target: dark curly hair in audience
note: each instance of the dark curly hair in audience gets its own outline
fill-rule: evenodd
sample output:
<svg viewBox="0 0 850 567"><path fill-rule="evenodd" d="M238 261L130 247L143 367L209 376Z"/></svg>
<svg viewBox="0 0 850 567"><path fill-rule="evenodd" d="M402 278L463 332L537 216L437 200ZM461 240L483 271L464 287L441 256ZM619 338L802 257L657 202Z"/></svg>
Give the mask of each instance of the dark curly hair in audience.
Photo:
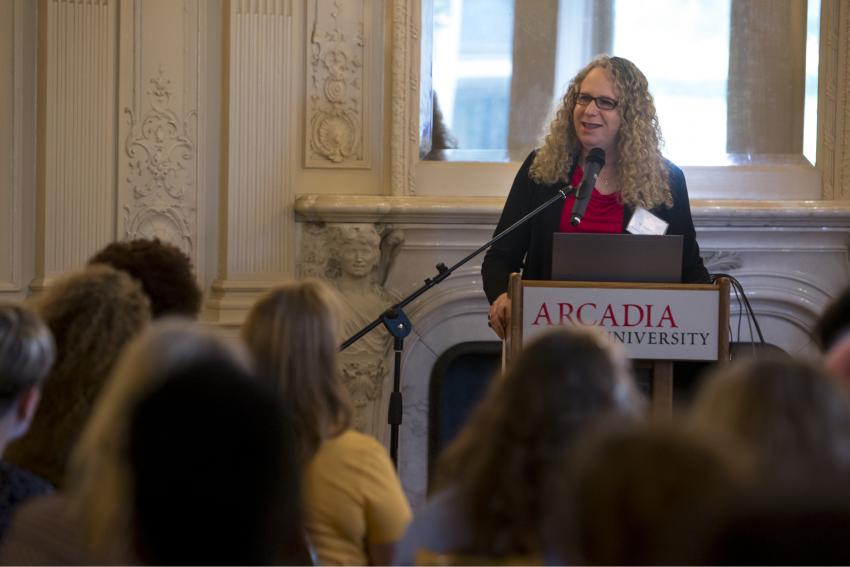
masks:
<svg viewBox="0 0 850 567"><path fill-rule="evenodd" d="M833 301L828 305L818 321L814 330L816 340L823 351L829 350L834 344L845 332L850 331L850 288L847 288Z"/></svg>
<svg viewBox="0 0 850 567"><path fill-rule="evenodd" d="M156 319L164 315L182 315L195 318L200 312L202 293L195 278L191 261L187 255L175 246L155 238L115 242L109 244L89 260L89 264L106 264L123 271L140 281L151 303L152 317Z"/></svg>

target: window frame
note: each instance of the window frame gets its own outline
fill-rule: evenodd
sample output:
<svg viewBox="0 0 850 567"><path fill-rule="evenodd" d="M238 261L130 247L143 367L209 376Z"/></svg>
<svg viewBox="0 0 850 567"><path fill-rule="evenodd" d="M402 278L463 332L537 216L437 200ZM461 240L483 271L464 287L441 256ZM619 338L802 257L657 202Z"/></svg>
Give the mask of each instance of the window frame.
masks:
<svg viewBox="0 0 850 567"><path fill-rule="evenodd" d="M837 39L844 20L850 20L846 7L842 14L841 0L822 0L819 62L817 163L813 165L801 155L796 159L764 160L754 163L711 166L683 166L691 198L723 201L750 200L778 200L811 201L834 198L843 193L841 184L834 183L844 177L835 155L844 147L836 143L836 134L844 124L837 124L838 110L844 106L844 98L835 96L839 75L837 62L849 49ZM521 162L421 161L419 152L420 128L420 75L419 64L423 46L431 46L421 29L422 7L430 4L430 0L392 0L393 17L392 28L393 39L392 78L393 100L390 141L390 193L395 195L448 196L506 196Z"/></svg>

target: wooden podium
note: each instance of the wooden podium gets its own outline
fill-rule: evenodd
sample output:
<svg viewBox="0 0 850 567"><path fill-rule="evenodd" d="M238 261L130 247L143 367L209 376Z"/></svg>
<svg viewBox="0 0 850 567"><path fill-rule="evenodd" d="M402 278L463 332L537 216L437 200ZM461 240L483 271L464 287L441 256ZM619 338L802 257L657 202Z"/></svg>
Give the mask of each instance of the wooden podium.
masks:
<svg viewBox="0 0 850 567"><path fill-rule="evenodd" d="M613 340L621 342L637 367L649 367L651 374L652 402L653 412L658 415L671 415L673 404L673 360L728 361L729 354L729 280L722 277L712 284L665 284L539 281L522 280L520 274L512 274L509 287L512 311L509 334L505 342L504 363L508 364L518 355L524 341L535 334L560 325L579 324L601 326Z"/></svg>

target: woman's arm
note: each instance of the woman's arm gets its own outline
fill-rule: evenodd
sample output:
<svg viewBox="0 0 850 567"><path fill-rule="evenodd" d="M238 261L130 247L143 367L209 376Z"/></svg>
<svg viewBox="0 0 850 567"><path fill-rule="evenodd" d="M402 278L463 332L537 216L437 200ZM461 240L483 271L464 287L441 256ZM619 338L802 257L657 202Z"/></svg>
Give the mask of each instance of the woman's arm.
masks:
<svg viewBox="0 0 850 567"><path fill-rule="evenodd" d="M670 163L670 181L673 200L673 209L670 216L670 227L669 234L680 234L684 236L683 243L682 280L685 283L710 283L710 277L701 257L691 213L685 178L681 169Z"/></svg>
<svg viewBox="0 0 850 567"><path fill-rule="evenodd" d="M524 257L528 249L531 236L532 223L529 222L515 230L492 246L487 252L482 263L482 274L484 289L490 304L508 290L508 280L511 273L518 272L522 269ZM526 159L516 176L506 201L495 231L494 236L500 233L533 209L533 184L529 176L529 170L536 153L532 152Z"/></svg>

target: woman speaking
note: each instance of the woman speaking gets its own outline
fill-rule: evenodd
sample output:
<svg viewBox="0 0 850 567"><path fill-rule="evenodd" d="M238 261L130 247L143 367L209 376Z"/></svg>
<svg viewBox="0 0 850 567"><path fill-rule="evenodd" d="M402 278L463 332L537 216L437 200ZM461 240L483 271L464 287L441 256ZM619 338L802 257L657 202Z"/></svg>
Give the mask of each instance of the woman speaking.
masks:
<svg viewBox="0 0 850 567"><path fill-rule="evenodd" d="M709 282L709 276L699 255L684 176L681 170L662 156L660 150L661 135L653 99L645 75L631 62L621 57L597 56L572 79L546 135L543 145L528 156L515 178L496 229L496 235L552 197L567 184L578 186L591 159L604 153L606 164L600 171L580 224L574 227L570 220L576 196L569 194L562 207L551 206L496 243L486 254L482 266L484 288L491 305L489 315L490 324L499 337L504 338L510 318L510 304L507 295L509 274L522 270L524 279L551 279L552 235L557 232L623 233L634 218L666 226L666 234L683 235L682 281L688 283Z"/></svg>

